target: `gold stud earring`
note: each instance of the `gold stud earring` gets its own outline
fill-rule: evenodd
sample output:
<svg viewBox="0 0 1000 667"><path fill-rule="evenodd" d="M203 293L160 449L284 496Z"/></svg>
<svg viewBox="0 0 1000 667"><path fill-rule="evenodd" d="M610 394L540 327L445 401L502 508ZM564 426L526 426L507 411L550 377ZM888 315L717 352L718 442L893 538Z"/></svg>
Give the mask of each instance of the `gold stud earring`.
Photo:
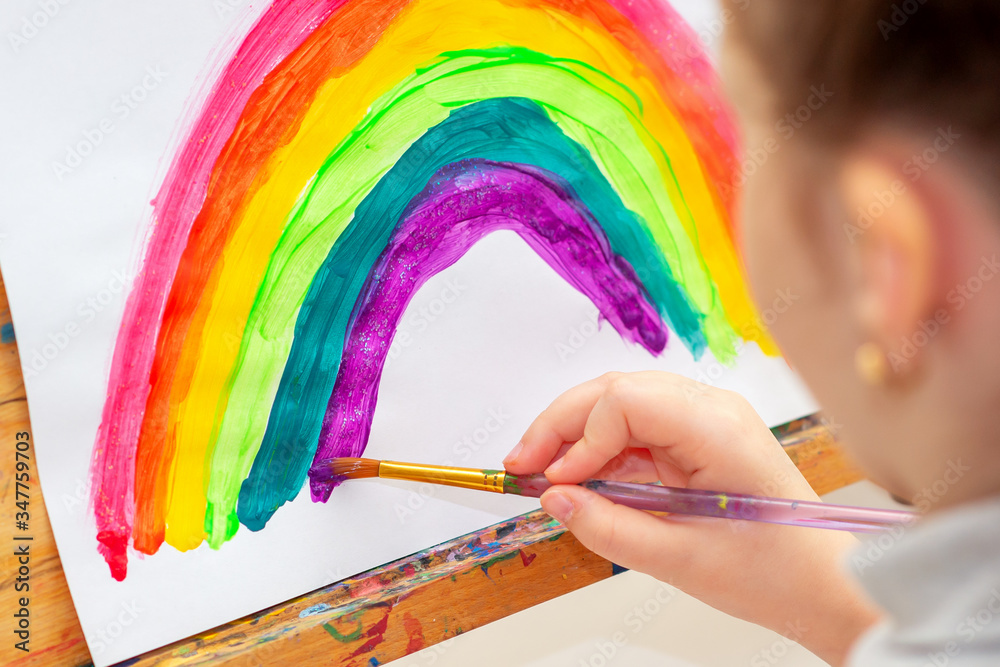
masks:
<svg viewBox="0 0 1000 667"><path fill-rule="evenodd" d="M886 353L881 346L873 342L867 342L858 347L855 356L855 367L859 377L871 386L880 386L886 384L889 374L889 365Z"/></svg>

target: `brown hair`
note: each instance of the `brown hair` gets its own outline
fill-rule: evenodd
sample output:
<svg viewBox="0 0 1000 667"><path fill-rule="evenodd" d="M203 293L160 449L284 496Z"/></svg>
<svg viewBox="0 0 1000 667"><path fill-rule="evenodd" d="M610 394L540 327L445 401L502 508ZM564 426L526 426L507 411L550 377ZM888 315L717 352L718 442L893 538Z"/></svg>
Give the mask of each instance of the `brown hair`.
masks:
<svg viewBox="0 0 1000 667"><path fill-rule="evenodd" d="M735 37L748 47L775 88L777 103L787 110L795 109L807 99L813 86L825 85L833 96L809 128L840 140L849 139L853 133L882 121L910 123L931 128L953 126L956 131L975 140L975 146L1000 155L1000 0L726 0L727 10L733 14Z"/></svg>

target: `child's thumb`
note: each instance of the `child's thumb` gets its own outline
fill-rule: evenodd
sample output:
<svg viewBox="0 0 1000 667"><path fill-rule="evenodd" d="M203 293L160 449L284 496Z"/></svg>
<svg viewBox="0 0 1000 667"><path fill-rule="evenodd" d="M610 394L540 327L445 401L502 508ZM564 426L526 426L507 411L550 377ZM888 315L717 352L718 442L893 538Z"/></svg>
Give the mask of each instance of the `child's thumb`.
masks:
<svg viewBox="0 0 1000 667"><path fill-rule="evenodd" d="M583 487L572 485L558 485L546 491L541 497L542 508L565 526L587 548L614 563L630 569L648 571L662 565L675 543L671 536L674 527L649 513L614 503Z"/></svg>

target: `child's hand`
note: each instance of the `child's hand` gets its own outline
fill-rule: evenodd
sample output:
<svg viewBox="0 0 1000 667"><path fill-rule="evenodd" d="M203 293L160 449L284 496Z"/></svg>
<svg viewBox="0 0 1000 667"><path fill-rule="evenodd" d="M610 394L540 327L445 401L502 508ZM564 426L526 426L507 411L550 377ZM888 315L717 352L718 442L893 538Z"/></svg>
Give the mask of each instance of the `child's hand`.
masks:
<svg viewBox="0 0 1000 667"><path fill-rule="evenodd" d="M542 495L542 507L562 523L587 547L617 564L655 576L725 612L758 623L794 639L833 664L841 662L854 639L878 618L843 570L844 553L857 542L848 533L712 518L655 515L616 504L574 484L591 477L646 482L659 480L665 485L809 500L819 499L746 400L738 395L666 373L648 372L632 374L609 374L565 392L535 421L504 463L511 473L545 472L550 481L559 484Z"/></svg>

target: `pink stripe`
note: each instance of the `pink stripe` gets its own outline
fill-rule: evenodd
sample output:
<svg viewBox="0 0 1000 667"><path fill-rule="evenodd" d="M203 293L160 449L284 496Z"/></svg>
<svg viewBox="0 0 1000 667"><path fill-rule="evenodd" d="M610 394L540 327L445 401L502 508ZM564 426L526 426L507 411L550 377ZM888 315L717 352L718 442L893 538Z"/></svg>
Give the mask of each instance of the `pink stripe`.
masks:
<svg viewBox="0 0 1000 667"><path fill-rule="evenodd" d="M728 146L733 160L726 166L732 176L737 168L735 156L740 155L742 142L735 120L735 115L725 97L715 69L704 50L700 39L693 29L666 0L608 0L608 4L613 7L635 27L656 49L659 55L696 93L694 97L710 116L713 128ZM709 154L704 146L696 146L702 159ZM680 104L682 100L675 99L673 103ZM697 133L688 133L693 139ZM725 182L733 183L732 177Z"/></svg>
<svg viewBox="0 0 1000 667"><path fill-rule="evenodd" d="M147 246L145 264L128 298L111 365L107 394L90 473L95 489L92 500L98 532L99 550L108 562L116 579L124 579L127 547L133 521L135 449L150 388L149 377L165 304L193 222L205 199L212 168L254 91L268 73L294 51L311 33L347 0L275 0L254 26L213 87L195 123L191 126L186 144L175 159L153 204L153 227Z"/></svg>

